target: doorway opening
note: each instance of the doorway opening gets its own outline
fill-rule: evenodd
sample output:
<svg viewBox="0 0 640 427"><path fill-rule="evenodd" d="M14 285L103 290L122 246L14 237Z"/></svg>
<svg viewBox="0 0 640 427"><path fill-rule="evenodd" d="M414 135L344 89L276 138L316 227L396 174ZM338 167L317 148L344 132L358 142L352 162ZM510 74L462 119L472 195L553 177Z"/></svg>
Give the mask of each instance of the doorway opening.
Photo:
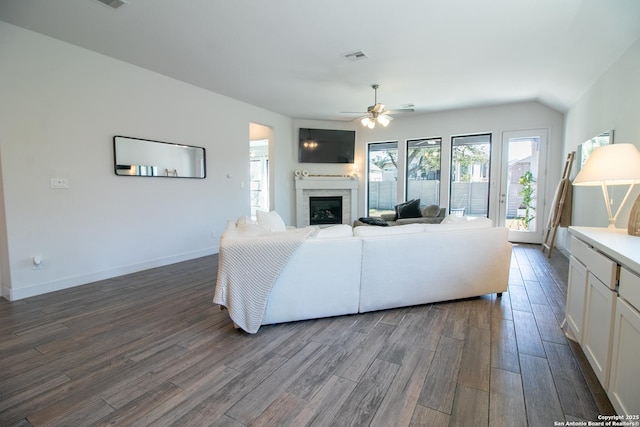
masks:
<svg viewBox="0 0 640 427"><path fill-rule="evenodd" d="M270 211L271 201L269 163L270 142L272 138L272 128L254 123L250 123L250 137L249 160L250 182L250 199L251 217L255 219L257 210L266 211Z"/></svg>

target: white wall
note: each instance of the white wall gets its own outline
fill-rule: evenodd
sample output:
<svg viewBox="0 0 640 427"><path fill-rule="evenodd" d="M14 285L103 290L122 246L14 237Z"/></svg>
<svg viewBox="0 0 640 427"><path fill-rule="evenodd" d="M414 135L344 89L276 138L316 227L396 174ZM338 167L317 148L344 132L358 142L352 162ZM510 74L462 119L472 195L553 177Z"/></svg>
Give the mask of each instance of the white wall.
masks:
<svg viewBox="0 0 640 427"><path fill-rule="evenodd" d="M295 170L307 170L310 174L327 175L344 175L351 174L354 170L354 164L339 164L317 163L298 163L299 128L346 130L356 130L356 154L358 151L360 126L356 126L355 122L347 121L306 120L294 120L292 129L294 141L292 141L293 155L293 167L289 172L288 178L290 182L294 181L294 174ZM295 200L292 201L291 210L292 218L295 218ZM359 197L365 187L361 181L358 193ZM358 202L358 212L363 211L363 205ZM360 160L356 158L356 165ZM363 216L359 212L358 216Z"/></svg>
<svg viewBox="0 0 640 427"><path fill-rule="evenodd" d="M564 161L562 157L564 126L564 115L535 101L500 106L444 111L435 113L415 115L409 114L397 115L391 124L386 128L379 126L372 130L365 128L354 122L336 122L312 120L294 120L294 137L297 145L298 128L305 127L324 129L356 129L356 149L355 164L360 176L360 188L358 194L358 217L365 215L366 195L365 191L367 147L367 142L384 141L399 141L400 149L399 160L405 159L404 142L408 139L431 137L443 137L442 158L450 156L451 136L478 133L493 133L494 146L498 148L502 132L508 131L544 128L549 130L549 142L547 193L551 200L560 177ZM354 170L354 165L308 164L297 163L296 169L306 169L313 174L349 174ZM441 204L445 206L447 195L443 190ZM498 179L498 173L492 173L492 183ZM448 170L442 170L443 175L449 174ZM400 198L405 191L398 191ZM297 160L297 146L294 153ZM494 212L498 206L492 206ZM545 218L548 213L545 208Z"/></svg>
<svg viewBox="0 0 640 427"><path fill-rule="evenodd" d="M276 183L290 170L292 126L288 118L8 24L0 22L0 94L0 167L5 219L0 225L0 247L7 245L0 256L0 273L3 297L15 299L217 252L219 238L228 220L249 212L249 184L248 180L249 124L252 120L274 128L274 168ZM206 147L207 179L185 179L121 177L114 175L112 138L115 134ZM291 192L287 184L275 189L275 203L290 212ZM69 190L50 189L50 178L68 178ZM41 269L33 269L32 258L37 255L43 258Z"/></svg>
<svg viewBox="0 0 640 427"><path fill-rule="evenodd" d="M503 131L545 128L549 130L548 145L549 143L547 191L551 200L559 178L564 161L562 157L563 141L563 114L536 102L520 103L491 107L446 111L423 115L404 114L396 116L392 123L386 128L379 126L372 130L362 127L359 123L347 122L294 121L294 135L297 135L297 128L301 127L347 129L355 129L357 141L356 150L356 164L360 175L359 210L358 216L365 216L366 142L397 140L400 144L399 160L404 158L404 142L408 139L427 137L443 137L443 158L450 156L450 137L454 135L484 133L494 133L493 142L499 142ZM312 173L327 173L332 174L351 173L353 166L345 165L298 164L299 169L307 169ZM498 179L497 173L492 173L492 182ZM442 175L446 177L449 171L442 169ZM399 197L402 197L403 191L399 191ZM446 199L446 192L443 192L443 199ZM441 204L445 204L446 200L441 200Z"/></svg>
<svg viewBox="0 0 640 427"><path fill-rule="evenodd" d="M4 200L4 186L2 170L2 155L1 144L0 147L0 255L0 285L4 283L10 283L9 268L9 256L7 234ZM0 297L2 294L2 287L0 287ZM2 141L0 137L0 145Z"/></svg>
<svg viewBox="0 0 640 427"><path fill-rule="evenodd" d="M577 150L578 145L605 130L614 129L614 143L634 143L640 150L640 39L588 89L566 115L564 153ZM608 225L605 205L600 187L574 187L573 212L572 225L604 227ZM627 228L628 219L633 202L640 193L640 188L636 188L629 200L621 212L616 225L620 228ZM568 234L564 229L558 239L558 244L566 249ZM621 200L623 194L618 187L614 199L615 207ZM574 177L578 168L574 168Z"/></svg>

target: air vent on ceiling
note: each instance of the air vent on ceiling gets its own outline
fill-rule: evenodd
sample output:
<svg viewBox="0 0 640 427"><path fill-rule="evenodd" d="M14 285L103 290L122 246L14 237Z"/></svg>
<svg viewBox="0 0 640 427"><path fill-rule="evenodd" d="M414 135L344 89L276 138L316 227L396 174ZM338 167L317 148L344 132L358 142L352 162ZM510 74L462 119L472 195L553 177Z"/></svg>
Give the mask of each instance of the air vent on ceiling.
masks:
<svg viewBox="0 0 640 427"><path fill-rule="evenodd" d="M359 50L358 51L350 52L342 55L348 61L353 62L361 60L367 59L366 55L363 51Z"/></svg>
<svg viewBox="0 0 640 427"><path fill-rule="evenodd" d="M128 4L128 2L124 0L96 0L103 4L113 8L116 9L125 4Z"/></svg>

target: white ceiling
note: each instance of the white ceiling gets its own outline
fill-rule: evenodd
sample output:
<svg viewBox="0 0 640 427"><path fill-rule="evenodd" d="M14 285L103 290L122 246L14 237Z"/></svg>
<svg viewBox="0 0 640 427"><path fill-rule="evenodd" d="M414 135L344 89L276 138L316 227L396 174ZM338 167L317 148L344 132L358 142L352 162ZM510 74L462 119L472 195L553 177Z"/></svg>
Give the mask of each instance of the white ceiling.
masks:
<svg viewBox="0 0 640 427"><path fill-rule="evenodd" d="M343 120L355 119L356 114L339 114L343 111L365 111L373 102L372 83L380 83L378 99L392 109L414 104L416 113L533 100L537 100L563 112L640 37L640 0L393 0L226 0L134 0L115 10L94 0L0 0L0 20L83 47L293 118ZM361 49L369 58L349 63L341 55Z"/></svg>

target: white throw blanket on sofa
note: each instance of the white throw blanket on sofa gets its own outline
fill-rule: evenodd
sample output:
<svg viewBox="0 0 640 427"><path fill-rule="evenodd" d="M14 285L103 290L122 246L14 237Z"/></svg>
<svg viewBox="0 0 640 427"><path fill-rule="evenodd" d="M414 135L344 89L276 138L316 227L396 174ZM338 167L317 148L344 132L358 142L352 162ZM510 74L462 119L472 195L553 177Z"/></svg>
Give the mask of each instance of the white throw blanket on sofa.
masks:
<svg viewBox="0 0 640 427"><path fill-rule="evenodd" d="M318 227L308 227L300 229L289 230L285 232L269 233L251 237L223 236L220 243L219 260L219 266L213 302L227 308L230 316L236 325L249 333L256 333L261 324L271 290L280 273L290 257L309 235L316 231Z"/></svg>

